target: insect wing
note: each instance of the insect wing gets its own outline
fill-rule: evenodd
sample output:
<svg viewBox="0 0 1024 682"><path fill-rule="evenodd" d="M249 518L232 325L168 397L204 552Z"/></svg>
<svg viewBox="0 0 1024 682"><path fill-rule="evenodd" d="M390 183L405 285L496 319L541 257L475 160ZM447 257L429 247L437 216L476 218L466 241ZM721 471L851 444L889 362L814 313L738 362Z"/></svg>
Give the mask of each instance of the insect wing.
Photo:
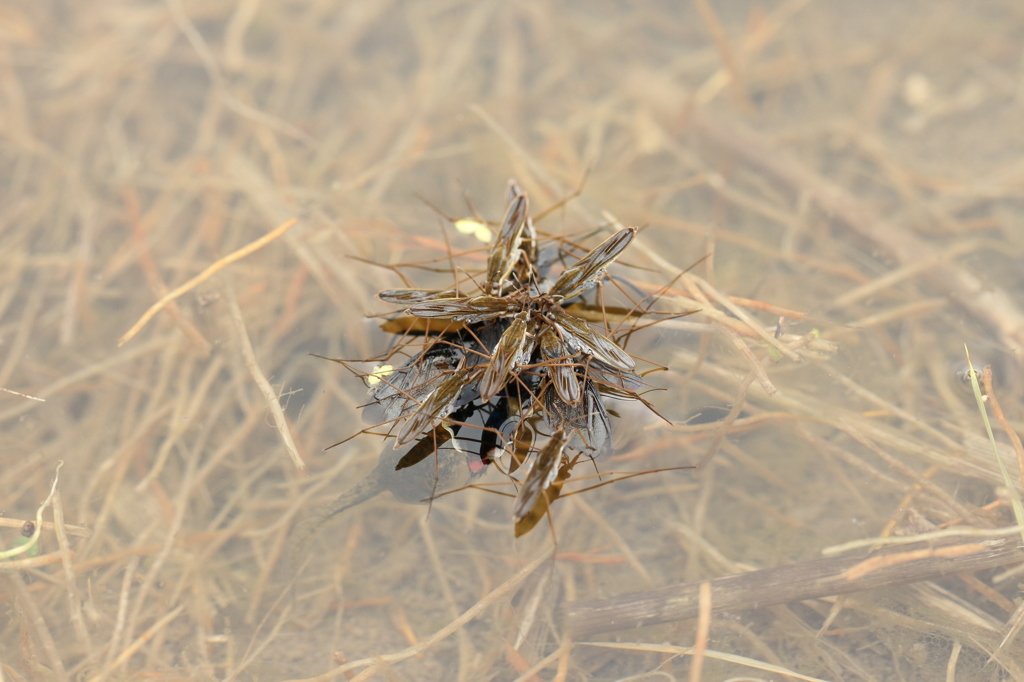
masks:
<svg viewBox="0 0 1024 682"><path fill-rule="evenodd" d="M449 299L455 296L455 290L400 289L391 289L379 292L377 296L380 300L390 303L406 305L411 304L438 299Z"/></svg>
<svg viewBox="0 0 1024 682"><path fill-rule="evenodd" d="M616 397L629 399L636 398L636 394L645 386L642 378L634 372L626 372L611 367L600 361L592 359L587 363L586 370L587 376L605 388L613 391Z"/></svg>
<svg viewBox="0 0 1024 682"><path fill-rule="evenodd" d="M508 315L514 308L515 304L503 297L489 296L478 296L471 299L466 303L473 312L464 317L456 317L455 320L463 320L474 323L494 319Z"/></svg>
<svg viewBox="0 0 1024 682"><path fill-rule="evenodd" d="M473 323L494 319L508 314L510 307L510 302L501 297L489 296L477 296L430 300L412 305L407 312L418 317L432 319L448 319Z"/></svg>
<svg viewBox="0 0 1024 682"><path fill-rule="evenodd" d="M513 508L514 517L517 522L532 511L547 488L551 485L558 471L558 466L567 442L567 436L565 431L560 429L553 434L546 445L534 457L531 468L524 481L516 498Z"/></svg>
<svg viewBox="0 0 1024 682"><path fill-rule="evenodd" d="M405 452L399 456L397 452L389 458L382 454L378 469L386 462L390 462L394 457L398 457L392 471L401 471L415 466L432 455L441 454L441 449L451 440L457 437L462 427L461 423L470 418L478 408L473 405L466 405L456 410L449 416L450 422L442 422L423 434L421 438L413 444L405 447ZM419 502L419 497L410 501Z"/></svg>
<svg viewBox="0 0 1024 682"><path fill-rule="evenodd" d="M488 260L487 283L487 288L492 291L499 291L518 260L523 229L527 218L528 202L526 194L518 194L510 201L507 212L496 241L490 252Z"/></svg>
<svg viewBox="0 0 1024 682"><path fill-rule="evenodd" d="M597 387L592 381L586 379L584 383L582 399L575 404L567 404L553 391L546 391L544 403L547 420L551 428L562 429L570 434L568 447L583 451L589 456L595 458L611 451L613 444L609 417Z"/></svg>
<svg viewBox="0 0 1024 682"><path fill-rule="evenodd" d="M488 401L503 388L508 378L509 373L517 366L529 360L530 336L528 312L522 311L515 316L495 346L491 361L487 366L480 382L480 395L482 400Z"/></svg>
<svg viewBox="0 0 1024 682"><path fill-rule="evenodd" d="M537 234L531 219L527 218L525 222L522 249L526 254L528 262L532 264L536 262ZM515 179L509 179L506 195L506 203L511 204L519 195L526 196L526 194L518 185Z"/></svg>
<svg viewBox="0 0 1024 682"><path fill-rule="evenodd" d="M635 236L637 228L632 227L621 230L596 247L582 258L574 265L564 271L548 292L553 296L559 296L566 299L573 298L594 285L606 267L612 263L631 242Z"/></svg>
<svg viewBox="0 0 1024 682"><path fill-rule="evenodd" d="M472 312L468 305L469 297L456 297L458 298L437 299L417 303L409 307L407 312L418 317L431 319L435 318L452 319L457 315Z"/></svg>
<svg viewBox="0 0 1024 682"><path fill-rule="evenodd" d="M525 192L522 191L514 178L510 178L507 185L506 198L506 203L509 204L518 196L523 195L525 196Z"/></svg>
<svg viewBox="0 0 1024 682"><path fill-rule="evenodd" d="M527 218L524 225L521 247L521 249L525 255L524 269L529 270L537 260L538 255L537 250L538 238L536 229L531 218Z"/></svg>
<svg viewBox="0 0 1024 682"><path fill-rule="evenodd" d="M465 356L465 350L461 346L444 343L435 343L393 372L380 377L380 381L371 389L370 393L375 402L365 407L363 411L363 422L374 424L385 423L402 417L413 411L436 387L443 379L446 372L456 368Z"/></svg>
<svg viewBox="0 0 1024 682"><path fill-rule="evenodd" d="M632 372L636 366L632 358L608 338L592 329L588 323L559 309L554 307L553 312L556 323L562 332L566 344L574 350L588 354L607 365L625 372Z"/></svg>
<svg viewBox="0 0 1024 682"><path fill-rule="evenodd" d="M449 375L439 383L426 399L422 402L403 427L397 439L396 446L404 445L410 442L426 429L436 424L437 421L445 417L454 409L465 386L471 382L470 369L463 367Z"/></svg>
<svg viewBox="0 0 1024 682"><path fill-rule="evenodd" d="M444 424L438 424L418 441L403 455L399 459L394 468L395 472L415 466L433 454L453 437L454 429L445 428Z"/></svg>
<svg viewBox="0 0 1024 682"><path fill-rule="evenodd" d="M559 397L565 402L571 404L577 402L580 397L580 389L579 382L571 356L575 354L564 343L558 331L553 327L549 327L542 335L540 341L541 354L547 365L546 371Z"/></svg>

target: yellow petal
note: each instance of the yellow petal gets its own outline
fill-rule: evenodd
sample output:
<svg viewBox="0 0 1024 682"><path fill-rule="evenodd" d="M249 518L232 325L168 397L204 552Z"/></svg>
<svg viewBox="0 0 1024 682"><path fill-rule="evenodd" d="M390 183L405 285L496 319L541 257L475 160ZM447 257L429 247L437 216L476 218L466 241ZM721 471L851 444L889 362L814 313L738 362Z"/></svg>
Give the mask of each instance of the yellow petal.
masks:
<svg viewBox="0 0 1024 682"><path fill-rule="evenodd" d="M380 383L382 377L385 377L391 374L394 370L393 366L389 364L376 366L373 372L369 374L366 378L367 383L371 386L373 386Z"/></svg>
<svg viewBox="0 0 1024 682"><path fill-rule="evenodd" d="M493 235L489 227L483 222L473 219L461 219L454 222L455 229L463 234L472 234L480 241L484 243L490 243L493 238Z"/></svg>
<svg viewBox="0 0 1024 682"><path fill-rule="evenodd" d="M469 219L461 219L455 221L454 224L455 228L462 234L473 234L481 227L487 228L480 221Z"/></svg>
<svg viewBox="0 0 1024 682"><path fill-rule="evenodd" d="M493 238L493 234L489 228L481 223L474 233L474 236L480 241L486 244L491 242Z"/></svg>

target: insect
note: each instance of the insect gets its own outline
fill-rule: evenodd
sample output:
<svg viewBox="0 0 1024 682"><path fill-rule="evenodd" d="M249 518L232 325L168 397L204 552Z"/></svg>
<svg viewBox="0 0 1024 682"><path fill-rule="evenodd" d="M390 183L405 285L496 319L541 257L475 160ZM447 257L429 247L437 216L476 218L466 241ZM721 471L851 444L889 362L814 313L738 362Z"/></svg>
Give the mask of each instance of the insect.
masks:
<svg viewBox="0 0 1024 682"><path fill-rule="evenodd" d="M507 475L524 475L513 507L516 535L529 531L547 511L577 460L596 458L613 450L612 429L602 390L619 398L641 399L638 392L644 385L634 360L616 341L573 313L584 294L601 283L607 270L635 239L637 228L620 229L552 278L547 273L559 258L540 252L540 242L529 213L529 197L511 180L506 193L507 208L487 254L486 268L471 291L459 285L443 289L402 288L380 291L378 299L401 307L403 317L393 318L383 328L402 334L402 342L388 358L401 350L411 357L396 369L387 364L365 375L371 401L363 407L363 420L384 431L394 442L373 473L314 517L310 532L328 517L385 489L406 499L412 490L429 500L459 478L452 473L461 456L472 475L478 475L508 452ZM433 478L415 486L409 476L416 467ZM549 248L558 251L562 244L555 239Z"/></svg>
<svg viewBox="0 0 1024 682"><path fill-rule="evenodd" d="M532 460L532 464L521 486L513 506L513 514L516 524L516 536L520 535L527 530L521 528L540 503L546 509L551 500L542 499L556 479L561 461L567 443L566 430L560 429L552 434L544 448L539 451Z"/></svg>

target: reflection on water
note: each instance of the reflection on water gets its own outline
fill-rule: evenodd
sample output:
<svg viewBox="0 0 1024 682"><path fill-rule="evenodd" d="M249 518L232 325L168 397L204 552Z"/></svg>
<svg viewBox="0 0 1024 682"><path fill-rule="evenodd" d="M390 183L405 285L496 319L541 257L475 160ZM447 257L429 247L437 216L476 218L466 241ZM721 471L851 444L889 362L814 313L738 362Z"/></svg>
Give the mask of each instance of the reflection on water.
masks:
<svg viewBox="0 0 1024 682"><path fill-rule="evenodd" d="M161 674L191 679L341 677L415 680L688 678L693 658L648 643L690 647L707 632L703 679L779 676L748 666L755 660L821 679L1023 678L1019 637L997 652L1019 593L1011 568L914 587L712 616L706 631L689 621L591 637L635 644L629 651L574 643L560 616L565 603L806 561L837 542L891 534L909 511L930 524L992 528L1012 523L997 462L982 455L979 415L955 378L964 343L998 368L996 391L1011 426L1019 426L1022 331L1020 209L1021 12L1018 3L776 1L573 5L546 3L118 2L91 7L21 3L0 9L0 104L4 201L0 202L0 388L0 544L9 549L50 491L58 459L65 463L33 558L22 553L0 564L0 669L3 679L114 679ZM609 306L650 295L667 313L702 312L639 329L625 340L661 421L627 401L608 400L616 452L577 467L548 524L513 539L513 488L495 468L471 480L463 457L451 474L482 486L416 506L402 502L430 497L380 475L405 454L371 433L323 450L356 431L367 388L343 368L312 356L366 359L395 342L374 317L392 310L373 296L385 288L450 286L454 252L465 273L486 271L488 253L474 235L451 229L418 196L455 218L500 222L506 203L497 191L513 175L530 195L535 214L569 196L584 176L583 192L537 222L541 233L571 239L577 257L623 226L641 227L604 290ZM122 348L116 341L160 297L294 216L297 226L173 300ZM333 517L300 551L291 544L315 509L353 488L364 493L392 490ZM276 580L291 551L308 563L291 590ZM702 470L652 473L568 496L624 473L697 464ZM409 283L391 265L423 262ZM686 419L705 406L719 406L720 419ZM289 438L305 468L289 460Z"/></svg>

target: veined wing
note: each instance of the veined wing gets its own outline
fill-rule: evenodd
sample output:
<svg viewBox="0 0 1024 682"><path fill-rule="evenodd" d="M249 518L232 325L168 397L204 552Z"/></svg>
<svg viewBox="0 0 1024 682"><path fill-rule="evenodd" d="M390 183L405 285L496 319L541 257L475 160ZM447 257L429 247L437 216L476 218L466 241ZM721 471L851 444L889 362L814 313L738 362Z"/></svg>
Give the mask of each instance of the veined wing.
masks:
<svg viewBox="0 0 1024 682"><path fill-rule="evenodd" d="M445 290L409 289L390 289L379 292L376 296L381 300L390 303L406 305L426 301L438 299L446 299L453 298L457 292L453 289Z"/></svg>
<svg viewBox="0 0 1024 682"><path fill-rule="evenodd" d="M541 496L554 480L568 439L565 430L559 429L550 438L545 447L534 455L533 462L516 498L513 508L514 517L517 522L531 512L538 502Z"/></svg>
<svg viewBox="0 0 1024 682"><path fill-rule="evenodd" d="M580 397L580 388L579 381L572 358L575 353L564 342L558 330L550 325L542 334L540 340L541 355L546 363L546 371L559 397L563 402L571 404L576 403Z"/></svg>
<svg viewBox="0 0 1024 682"><path fill-rule="evenodd" d="M472 368L461 367L442 380L430 394L419 406L402 428L397 439L396 446L404 445L414 440L425 430L432 427L441 419L451 413L456 406L464 388L473 382L478 371Z"/></svg>
<svg viewBox="0 0 1024 682"><path fill-rule="evenodd" d="M642 378L634 372L625 372L609 366L591 357L585 368L587 376L607 390L610 389L616 398L635 399L637 394L645 385Z"/></svg>
<svg viewBox="0 0 1024 682"><path fill-rule="evenodd" d="M521 195L525 196L525 192L523 192L514 178L510 178L507 183L506 198L506 203L509 204L514 201L516 197Z"/></svg>
<svg viewBox="0 0 1024 682"><path fill-rule="evenodd" d="M514 318L500 338L493 351L490 363L488 363L480 383L480 398L487 402L502 389L507 381L509 373L517 366L526 363L532 350L529 311L520 311Z"/></svg>
<svg viewBox="0 0 1024 682"><path fill-rule="evenodd" d="M544 405L547 421L552 428L565 430L569 435L568 447L580 450L589 456L595 458L611 451L613 445L610 422L608 414L596 385L591 380L585 380L581 399L575 404L566 404L555 391L546 391L544 395Z"/></svg>
<svg viewBox="0 0 1024 682"><path fill-rule="evenodd" d="M521 248L526 255L526 262L532 265L536 263L537 257L537 234L531 219L527 217L524 224L523 234ZM525 192L521 190L517 183L514 179L509 179L506 197L507 203L510 203L519 195L527 196Z"/></svg>
<svg viewBox="0 0 1024 682"><path fill-rule="evenodd" d="M363 411L363 421L373 424L386 423L405 416L414 410L437 386L444 378L445 374L459 366L466 354L465 349L459 345L442 342L435 342L428 348L408 361L400 368L389 374L379 376L380 381L371 389L370 393L375 402L365 407Z"/></svg>
<svg viewBox="0 0 1024 682"><path fill-rule="evenodd" d="M553 307L552 312L556 323L562 332L563 339L570 348L576 351L585 353L614 368L626 372L633 372L636 366L632 358L608 338L596 331L586 322L567 313L558 307Z"/></svg>
<svg viewBox="0 0 1024 682"><path fill-rule="evenodd" d="M568 299L576 296L595 285L599 277L603 274L606 267L611 264L632 241L637 231L636 227L630 227L619 231L589 252L574 265L564 271L549 291L550 295Z"/></svg>
<svg viewBox="0 0 1024 682"><path fill-rule="evenodd" d="M520 193L512 198L509 204L506 215L488 259L488 266L485 290L499 292L508 276L511 272L519 258L519 251L522 240L522 232L527 219L528 200L525 194Z"/></svg>
<svg viewBox="0 0 1024 682"><path fill-rule="evenodd" d="M473 323L480 322L505 316L513 310L515 304L504 297L490 296L475 296L473 297L442 298L420 302L409 307L407 312L417 317L432 319L448 319Z"/></svg>
<svg viewBox="0 0 1024 682"><path fill-rule="evenodd" d="M424 435L399 458L393 469L399 471L415 466L428 457L436 453L445 444L457 435L461 427L455 423L448 428L445 423L440 423ZM473 407L469 405L470 409L464 408L454 413L456 420L460 417L459 412L464 411L468 417Z"/></svg>

